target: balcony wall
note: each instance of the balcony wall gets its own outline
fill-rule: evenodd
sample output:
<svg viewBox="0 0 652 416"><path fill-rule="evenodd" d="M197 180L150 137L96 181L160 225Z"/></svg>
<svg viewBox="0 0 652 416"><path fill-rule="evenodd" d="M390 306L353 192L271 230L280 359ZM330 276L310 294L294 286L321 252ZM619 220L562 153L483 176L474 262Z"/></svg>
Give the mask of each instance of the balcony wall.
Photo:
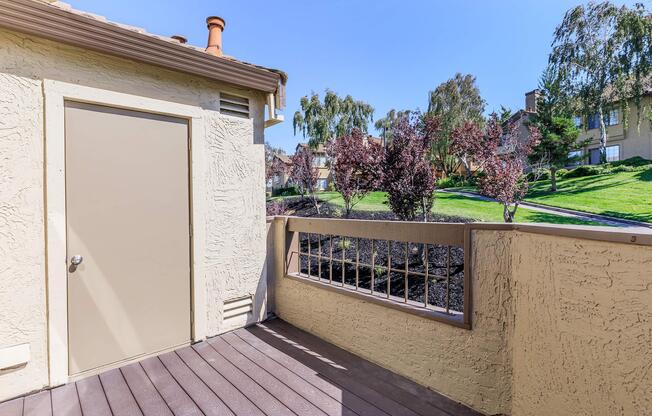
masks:
<svg viewBox="0 0 652 416"><path fill-rule="evenodd" d="M275 290L275 312L285 320L324 339L445 395L487 414L530 415L585 415L648 414L652 413L652 381L649 375L652 361L652 246L652 235L635 235L580 227L483 225L472 226L472 329L464 329L364 300L340 291L329 290L284 275L282 264L270 269ZM284 251L284 219L277 219L272 228L275 257Z"/></svg>

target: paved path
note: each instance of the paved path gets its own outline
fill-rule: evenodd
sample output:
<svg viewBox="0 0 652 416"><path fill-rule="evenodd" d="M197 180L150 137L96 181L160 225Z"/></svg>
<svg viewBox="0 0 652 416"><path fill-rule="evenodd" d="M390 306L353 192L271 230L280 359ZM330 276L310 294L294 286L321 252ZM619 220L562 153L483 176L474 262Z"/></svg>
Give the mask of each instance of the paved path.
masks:
<svg viewBox="0 0 652 416"><path fill-rule="evenodd" d="M529 202L522 202L519 206L535 211L577 219L605 224L610 226L626 228L630 231L652 233L652 224L624 219L572 210L563 208L551 207ZM445 189L440 191L488 201L497 202L493 199L473 192L465 191L454 191Z"/></svg>

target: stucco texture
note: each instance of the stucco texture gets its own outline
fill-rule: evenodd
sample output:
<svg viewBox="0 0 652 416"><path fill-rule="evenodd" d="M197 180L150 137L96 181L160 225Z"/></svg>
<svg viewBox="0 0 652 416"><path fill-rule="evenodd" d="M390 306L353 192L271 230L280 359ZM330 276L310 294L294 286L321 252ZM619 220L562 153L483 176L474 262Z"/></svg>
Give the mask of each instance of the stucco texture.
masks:
<svg viewBox="0 0 652 416"><path fill-rule="evenodd" d="M473 253L474 262L473 330L467 330L315 287L285 278L276 279L275 296L276 313L283 319L296 326L447 396L488 414L508 413L511 396L511 371L505 329L511 319L511 258L510 254L511 240L509 233L496 231L477 235Z"/></svg>
<svg viewBox="0 0 652 416"><path fill-rule="evenodd" d="M651 415L652 408L652 247L513 231L473 230L472 266L473 272L473 330L464 330L287 278L275 278L275 309L281 318L322 338L486 414L575 416Z"/></svg>
<svg viewBox="0 0 652 416"><path fill-rule="evenodd" d="M265 220L263 126L264 120L264 95L160 68L96 53L0 29L0 183L0 349L25 342L30 344L32 356L27 366L0 375L0 400L41 388L48 384L45 244L44 185L43 78L194 106L201 110L206 134L193 142L193 150L200 145L207 160L207 171L192 181L203 181L205 194L199 197L208 207L204 227L204 252L194 252L195 258L202 257L206 285L206 333L211 336L246 322L242 319L224 323L222 317L223 300L257 293L253 321L264 315L265 301ZM250 120L219 115L219 91L250 97Z"/></svg>
<svg viewBox="0 0 652 416"><path fill-rule="evenodd" d="M516 318L512 336L513 358L513 415L570 415L577 416L652 415L652 247L522 233L516 233L513 246L514 308Z"/></svg>

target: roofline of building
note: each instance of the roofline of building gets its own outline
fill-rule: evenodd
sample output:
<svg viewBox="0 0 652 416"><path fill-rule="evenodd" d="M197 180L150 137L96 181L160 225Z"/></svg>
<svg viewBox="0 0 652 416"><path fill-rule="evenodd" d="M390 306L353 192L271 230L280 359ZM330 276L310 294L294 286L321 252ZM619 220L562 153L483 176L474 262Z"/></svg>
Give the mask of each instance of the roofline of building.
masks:
<svg viewBox="0 0 652 416"><path fill-rule="evenodd" d="M202 51L171 42L90 17L71 12L40 1L28 0L0 0L0 27L115 56L129 59L214 80L268 93L276 93L284 83L283 75L277 71L230 59L212 56Z"/></svg>

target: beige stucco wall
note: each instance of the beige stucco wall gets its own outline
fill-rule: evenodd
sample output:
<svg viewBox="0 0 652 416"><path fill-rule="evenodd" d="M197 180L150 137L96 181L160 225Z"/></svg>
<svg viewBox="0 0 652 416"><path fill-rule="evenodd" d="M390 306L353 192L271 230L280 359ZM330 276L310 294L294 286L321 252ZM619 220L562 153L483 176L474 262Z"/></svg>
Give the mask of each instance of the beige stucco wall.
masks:
<svg viewBox="0 0 652 416"><path fill-rule="evenodd" d="M276 312L283 319L326 340L487 414L579 416L652 415L652 247L512 231L473 230L473 330L464 330L286 278L275 278Z"/></svg>
<svg viewBox="0 0 652 416"><path fill-rule="evenodd" d="M222 317L222 301L257 292L256 318L264 315L265 285L264 275L265 245L264 155L263 142L264 95L250 91L239 90L207 80L75 48L11 32L0 30L0 332L0 349L29 342L32 357L26 366L0 374L0 400L41 388L48 383L45 248L43 93L43 78L195 106L202 110L206 134L202 141L209 164L204 177L194 179L204 181L206 192L202 197L207 207L205 230L205 252L194 254L203 257L206 282L207 334L213 335L245 322L236 319L224 324ZM253 121L222 116L217 112L219 91L249 96Z"/></svg>
<svg viewBox="0 0 652 416"><path fill-rule="evenodd" d="M652 415L652 247L522 233L515 233L513 248L513 306L516 316L512 339L513 361L513 416L541 415L578 416Z"/></svg>
<svg viewBox="0 0 652 416"><path fill-rule="evenodd" d="M508 233L493 231L476 235L476 248L473 252L474 266L473 330L463 329L385 307L288 279L276 279L276 313L283 319L326 340L432 389L488 414L507 413L511 399L511 377L510 358L505 329L512 316L510 287L511 265L511 238Z"/></svg>

